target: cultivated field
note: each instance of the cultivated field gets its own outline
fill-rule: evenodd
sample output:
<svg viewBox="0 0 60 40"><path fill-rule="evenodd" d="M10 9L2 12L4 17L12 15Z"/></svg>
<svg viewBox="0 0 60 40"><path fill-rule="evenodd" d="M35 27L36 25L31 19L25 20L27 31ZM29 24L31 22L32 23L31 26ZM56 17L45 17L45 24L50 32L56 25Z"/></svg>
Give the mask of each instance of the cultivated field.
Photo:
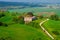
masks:
<svg viewBox="0 0 60 40"><path fill-rule="evenodd" d="M29 12L33 12L35 15L41 12L53 12L59 15L60 15L60 8L55 8L57 9L53 8L45 8L35 7L33 8L27 8L21 9L9 10L11 12L18 12L22 13Z"/></svg>

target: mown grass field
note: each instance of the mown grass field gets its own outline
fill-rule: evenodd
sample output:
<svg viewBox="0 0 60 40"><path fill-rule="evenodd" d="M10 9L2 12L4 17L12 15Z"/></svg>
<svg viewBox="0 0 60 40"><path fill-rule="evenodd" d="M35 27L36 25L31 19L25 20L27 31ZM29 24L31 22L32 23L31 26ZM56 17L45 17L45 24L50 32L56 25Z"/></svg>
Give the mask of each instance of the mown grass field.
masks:
<svg viewBox="0 0 60 40"><path fill-rule="evenodd" d="M48 21L42 25L50 32L48 33L51 33L56 40L60 40L60 21L48 20L50 21Z"/></svg>
<svg viewBox="0 0 60 40"><path fill-rule="evenodd" d="M18 24L13 24L15 25L11 25L8 27L4 27L0 26L0 38L3 37L3 38L10 37L11 39L12 40L50 40L50 38L45 35L40 29L38 32L38 30L29 26Z"/></svg>
<svg viewBox="0 0 60 40"><path fill-rule="evenodd" d="M19 24L13 23L12 18L12 16L11 15L7 15L5 16L1 18L0 17L0 22L2 22L8 24L8 27L2 26L0 26L0 40L1 40L1 38L8 40L51 40L51 38L50 38L40 29L35 28L28 25L23 24Z"/></svg>

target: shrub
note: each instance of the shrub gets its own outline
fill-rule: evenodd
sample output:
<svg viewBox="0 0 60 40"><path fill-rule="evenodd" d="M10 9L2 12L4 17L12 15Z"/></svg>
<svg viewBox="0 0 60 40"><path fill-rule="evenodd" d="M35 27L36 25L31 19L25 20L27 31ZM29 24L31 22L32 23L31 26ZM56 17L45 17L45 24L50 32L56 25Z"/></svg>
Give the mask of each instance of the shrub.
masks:
<svg viewBox="0 0 60 40"><path fill-rule="evenodd" d="M53 15L51 15L50 18L52 20L59 20L59 16L55 14Z"/></svg>
<svg viewBox="0 0 60 40"><path fill-rule="evenodd" d="M4 24L5 27L8 27L8 24Z"/></svg>
<svg viewBox="0 0 60 40"><path fill-rule="evenodd" d="M0 40L6 40L4 38L0 38Z"/></svg>
<svg viewBox="0 0 60 40"><path fill-rule="evenodd" d="M4 26L7 27L8 25L4 23L0 22L0 26Z"/></svg>
<svg viewBox="0 0 60 40"><path fill-rule="evenodd" d="M0 18L5 16L5 14L0 14Z"/></svg>
<svg viewBox="0 0 60 40"><path fill-rule="evenodd" d="M16 23L18 23L18 21L17 17L13 17L13 21Z"/></svg>
<svg viewBox="0 0 60 40"><path fill-rule="evenodd" d="M17 23L24 24L24 20L23 16L18 16L20 17L14 17L13 20L16 24Z"/></svg>
<svg viewBox="0 0 60 40"><path fill-rule="evenodd" d="M60 35L60 33L57 31L52 31L52 33L56 35Z"/></svg>
<svg viewBox="0 0 60 40"><path fill-rule="evenodd" d="M24 18L21 16L18 20L20 24L24 24Z"/></svg>
<svg viewBox="0 0 60 40"><path fill-rule="evenodd" d="M44 18L43 15L41 15L37 18L41 19Z"/></svg>
<svg viewBox="0 0 60 40"><path fill-rule="evenodd" d="M10 37L1 37L0 40L12 40L12 38Z"/></svg>
<svg viewBox="0 0 60 40"><path fill-rule="evenodd" d="M4 25L2 24L4 23L0 22L0 26Z"/></svg>
<svg viewBox="0 0 60 40"><path fill-rule="evenodd" d="M37 18L40 19L44 18L44 15L40 14L39 15L38 13Z"/></svg>

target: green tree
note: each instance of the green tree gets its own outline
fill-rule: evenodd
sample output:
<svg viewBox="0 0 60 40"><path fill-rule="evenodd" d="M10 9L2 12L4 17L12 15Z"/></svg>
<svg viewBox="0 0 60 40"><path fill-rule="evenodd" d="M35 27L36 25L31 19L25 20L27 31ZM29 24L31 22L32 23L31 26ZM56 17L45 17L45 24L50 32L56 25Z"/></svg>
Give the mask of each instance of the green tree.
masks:
<svg viewBox="0 0 60 40"><path fill-rule="evenodd" d="M32 12L28 12L27 15L34 16Z"/></svg>
<svg viewBox="0 0 60 40"><path fill-rule="evenodd" d="M43 16L43 15L40 14L36 17L39 19L45 18Z"/></svg>
<svg viewBox="0 0 60 40"><path fill-rule="evenodd" d="M2 12L1 14L0 12L0 18L5 16L6 15Z"/></svg>
<svg viewBox="0 0 60 40"><path fill-rule="evenodd" d="M50 18L52 20L59 20L59 16L55 14L53 15L51 15Z"/></svg>
<svg viewBox="0 0 60 40"><path fill-rule="evenodd" d="M20 24L24 24L24 17L23 16L19 16L18 21Z"/></svg>
<svg viewBox="0 0 60 40"><path fill-rule="evenodd" d="M24 20L23 16L19 16L19 17L14 16L13 19L14 22L17 23L24 24Z"/></svg>

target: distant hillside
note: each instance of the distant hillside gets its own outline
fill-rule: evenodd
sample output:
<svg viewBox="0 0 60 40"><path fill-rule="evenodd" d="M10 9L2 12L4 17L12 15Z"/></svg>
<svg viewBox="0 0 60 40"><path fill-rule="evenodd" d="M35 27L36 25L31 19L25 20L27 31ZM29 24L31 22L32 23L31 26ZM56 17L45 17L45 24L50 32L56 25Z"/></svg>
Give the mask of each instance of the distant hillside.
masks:
<svg viewBox="0 0 60 40"><path fill-rule="evenodd" d="M45 3L40 2L36 3L37 2L32 3L26 2L10 2L0 1L0 7L12 6L21 6L26 7L24 6L33 7L46 7L48 5L54 5L59 4L60 6L60 3L51 3L45 2L47 3L43 2Z"/></svg>
<svg viewBox="0 0 60 40"><path fill-rule="evenodd" d="M23 2L4 2L0 1L0 5L1 7L4 6L28 6L28 4Z"/></svg>
<svg viewBox="0 0 60 40"><path fill-rule="evenodd" d="M38 3L34 3L24 2L8 2L0 1L0 7L11 6L24 6L35 7L44 7L46 5L39 5Z"/></svg>

